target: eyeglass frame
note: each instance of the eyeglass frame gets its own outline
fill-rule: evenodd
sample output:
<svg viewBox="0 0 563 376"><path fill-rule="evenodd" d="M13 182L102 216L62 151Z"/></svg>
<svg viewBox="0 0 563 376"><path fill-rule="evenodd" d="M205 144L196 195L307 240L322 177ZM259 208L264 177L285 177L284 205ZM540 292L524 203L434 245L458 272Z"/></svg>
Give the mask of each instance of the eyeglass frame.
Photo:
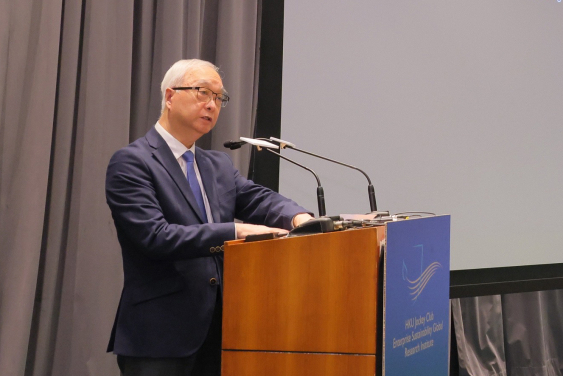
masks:
<svg viewBox="0 0 563 376"><path fill-rule="evenodd" d="M220 107L224 108L227 104L228 103L230 98L228 95L221 93L216 93L210 89L205 87L199 87L201 86L196 87L174 87L170 89L175 90L197 90L199 94L201 88L209 91L213 94L207 102L204 103L208 104L211 100L216 101L218 98L221 102Z"/></svg>

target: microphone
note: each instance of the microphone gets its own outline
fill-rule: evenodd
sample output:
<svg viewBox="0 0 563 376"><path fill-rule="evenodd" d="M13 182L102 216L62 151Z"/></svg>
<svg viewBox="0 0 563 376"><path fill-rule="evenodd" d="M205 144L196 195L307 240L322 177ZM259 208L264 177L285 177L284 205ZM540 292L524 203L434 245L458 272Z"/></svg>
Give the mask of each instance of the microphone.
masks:
<svg viewBox="0 0 563 376"><path fill-rule="evenodd" d="M243 137L239 137L242 142L248 143L252 145L257 146L257 149L260 151L262 147L265 148L279 149L280 148L276 145L271 143L265 140L259 139L255 139Z"/></svg>
<svg viewBox="0 0 563 376"><path fill-rule="evenodd" d="M269 152L274 154L283 159L298 166L307 170L313 174L317 181L317 199L319 216L326 216L326 212L324 194L324 190L321 184L320 180L318 176L313 170L286 157L270 149L276 149L280 148L278 146L267 141L242 137L240 137L241 141L241 145L247 143L256 146L259 151L263 148ZM230 148L232 141L224 142L224 147Z"/></svg>
<svg viewBox="0 0 563 376"><path fill-rule="evenodd" d="M368 181L368 194L370 205L370 209L372 213L377 211L377 207L374 189L370 179L366 173L362 170L354 166L337 161L317 154L313 153L297 148L295 144L274 137L270 137L270 140L278 143L280 148L280 149L289 148L305 154L313 156L324 160L344 166L350 168L354 169L360 172L365 176Z"/></svg>
<svg viewBox="0 0 563 376"><path fill-rule="evenodd" d="M324 193L323 187L321 185L320 180L317 174L311 169L288 158L268 148L264 148L269 152L274 154L287 161L305 169L311 172L315 177L317 181L317 197L319 216L322 217L326 216L325 202Z"/></svg>
<svg viewBox="0 0 563 376"><path fill-rule="evenodd" d="M238 149L246 143L245 141L234 141L231 140L224 142L223 146L232 150Z"/></svg>

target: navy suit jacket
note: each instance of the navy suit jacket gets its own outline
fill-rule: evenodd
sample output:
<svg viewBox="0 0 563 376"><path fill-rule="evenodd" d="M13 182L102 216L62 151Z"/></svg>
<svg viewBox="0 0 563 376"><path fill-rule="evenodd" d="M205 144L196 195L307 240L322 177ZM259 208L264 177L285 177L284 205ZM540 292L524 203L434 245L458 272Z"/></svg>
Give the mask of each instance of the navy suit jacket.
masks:
<svg viewBox="0 0 563 376"><path fill-rule="evenodd" d="M309 212L290 200L241 176L225 153L198 149L195 154L203 185L208 198L214 223L204 223L200 211L184 174L169 147L153 127L146 135L114 154L108 166L106 180L106 196L114 221L123 256L124 286L109 344L108 350L120 355L150 357L180 357L192 355L202 344L207 334L218 291L222 284L223 257L219 247L235 237L234 217L246 222L290 229L292 219L297 213Z"/></svg>

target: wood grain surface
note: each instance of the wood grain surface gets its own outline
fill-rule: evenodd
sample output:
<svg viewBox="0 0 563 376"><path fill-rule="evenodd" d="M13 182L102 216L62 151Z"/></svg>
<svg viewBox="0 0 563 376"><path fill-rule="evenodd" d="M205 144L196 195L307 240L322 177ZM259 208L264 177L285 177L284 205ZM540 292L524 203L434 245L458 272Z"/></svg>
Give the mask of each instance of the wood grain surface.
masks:
<svg viewBox="0 0 563 376"><path fill-rule="evenodd" d="M223 328L223 349L302 352L376 355L376 314L379 243L384 237L384 227L378 227L291 238L277 239L250 243L234 242L225 244Z"/></svg>
<svg viewBox="0 0 563 376"><path fill-rule="evenodd" d="M229 351L223 351L222 376L375 376L375 355L354 356L350 355L326 354L292 353L251 352Z"/></svg>

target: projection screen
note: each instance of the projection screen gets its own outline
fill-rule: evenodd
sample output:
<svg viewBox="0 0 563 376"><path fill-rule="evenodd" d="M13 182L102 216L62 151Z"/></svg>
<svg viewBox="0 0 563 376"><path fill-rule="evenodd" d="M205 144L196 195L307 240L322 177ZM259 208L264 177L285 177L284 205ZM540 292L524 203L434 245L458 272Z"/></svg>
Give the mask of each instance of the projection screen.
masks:
<svg viewBox="0 0 563 376"><path fill-rule="evenodd" d="M355 165L365 170L373 181L379 209L392 212L424 211L452 215L451 270L556 263L563 263L563 229L559 221L563 212L563 4L556 0L387 1L285 0L281 138L296 143L298 147ZM287 150L284 154L302 162L318 173L325 191L327 215L369 212L367 182L360 173ZM280 192L316 211L316 182L311 174L283 161L280 170Z"/></svg>

